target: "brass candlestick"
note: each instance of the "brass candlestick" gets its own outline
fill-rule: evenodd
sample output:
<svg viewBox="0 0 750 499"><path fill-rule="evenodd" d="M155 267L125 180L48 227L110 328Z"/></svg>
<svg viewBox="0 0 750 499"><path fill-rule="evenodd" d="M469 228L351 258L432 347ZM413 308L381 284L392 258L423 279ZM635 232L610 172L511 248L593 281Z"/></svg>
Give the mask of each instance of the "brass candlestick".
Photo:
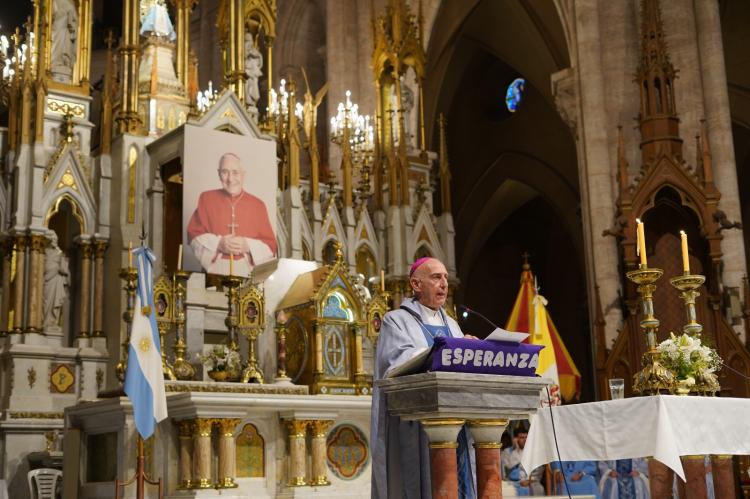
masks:
<svg viewBox="0 0 750 499"><path fill-rule="evenodd" d="M687 318L687 322L683 327L683 332L692 335L701 333L703 326L697 322L695 303L696 299L700 294L697 290L702 286L705 281L705 276L701 275L693 275L686 273L681 276L677 276L670 279L671 284L680 291L680 295L685 303Z"/></svg>
<svg viewBox="0 0 750 499"><path fill-rule="evenodd" d="M174 363L173 362L174 373L178 380L192 380L195 375L195 369L192 364L185 359L185 353L187 348L185 338L185 330L186 304L185 302L187 281L191 273L179 270L178 269L173 276L173 281L175 302L174 319L175 326Z"/></svg>
<svg viewBox="0 0 750 499"><path fill-rule="evenodd" d="M286 369L286 339L287 329L285 323L277 323L276 330L278 341L278 349L277 372L277 380L289 380Z"/></svg>
<svg viewBox="0 0 750 499"><path fill-rule="evenodd" d="M126 293L126 309L123 313L122 317L126 325L126 335L125 339L121 345L122 349L120 360L116 367L116 374L121 383L124 383L128 360L128 352L130 339L132 330L133 312L135 302L137 275L137 269L129 265L129 267L121 269L119 276L124 282L124 289Z"/></svg>
<svg viewBox="0 0 750 499"><path fill-rule="evenodd" d="M653 295L656 288L655 282L663 275L663 270L655 268L649 268L645 265L641 265L637 270L633 270L626 273L627 278L637 285L637 290L641 298L643 318L640 324L646 335L648 350L643 356L642 361L643 369L634 375L634 381L633 390L637 393L657 394L663 390L671 390L674 383L674 377L672 373L659 363L657 350L656 335L659 325L659 320L654 316Z"/></svg>
<svg viewBox="0 0 750 499"><path fill-rule="evenodd" d="M264 379L259 367L256 356L255 347L257 337L262 331L258 328L253 327L245 330L244 333L248 339L248 366L243 370L242 377L242 382L246 383L252 380L260 384L264 383Z"/></svg>
<svg viewBox="0 0 750 499"><path fill-rule="evenodd" d="M231 351L239 351L238 338L238 305L237 301L238 295L238 289L242 282L242 278L235 276L229 275L224 277L222 281L223 286L227 289L226 293L228 300L228 310L225 322L228 332L228 346ZM238 379L241 373L235 373L233 372L229 374L229 378L234 381Z"/></svg>
<svg viewBox="0 0 750 499"><path fill-rule="evenodd" d="M683 332L692 336L700 334L703 330L703 326L697 322L697 317L695 304L697 297L701 295L698 290L705 282L705 276L701 275L693 275L685 272L682 276L673 277L670 282L674 287L680 291L680 295L685 303L687 323L682 328ZM714 395L721 390L718 378L715 373L706 373L696 377L696 383L691 387L690 391L705 395Z"/></svg>

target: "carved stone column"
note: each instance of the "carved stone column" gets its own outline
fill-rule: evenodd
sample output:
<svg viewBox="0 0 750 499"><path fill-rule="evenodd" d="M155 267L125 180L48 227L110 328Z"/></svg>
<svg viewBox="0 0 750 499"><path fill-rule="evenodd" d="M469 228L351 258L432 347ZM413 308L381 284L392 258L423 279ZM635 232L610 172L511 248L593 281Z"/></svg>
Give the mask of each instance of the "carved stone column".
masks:
<svg viewBox="0 0 750 499"><path fill-rule="evenodd" d="M508 419L499 419L495 420L484 420L470 421L468 425L474 440L476 463L477 489L477 498L502 498L502 478L500 474L500 450L502 446L501 441L502 436L508 423Z"/></svg>
<svg viewBox="0 0 750 499"><path fill-rule="evenodd" d="M90 337L90 309L91 287L91 272L93 252L93 246L90 241L81 238L78 243L81 253L80 308L80 330L78 335L78 339Z"/></svg>
<svg viewBox="0 0 750 499"><path fill-rule="evenodd" d="M731 455L713 455L711 458L715 497L722 498L730 498L737 497L736 488L736 483L733 464L733 460Z"/></svg>
<svg viewBox="0 0 750 499"><path fill-rule="evenodd" d="M648 462L650 490L652 499L672 499L672 483L673 485L674 472L662 463L650 457Z"/></svg>
<svg viewBox="0 0 750 499"><path fill-rule="evenodd" d="M284 422L289 434L289 448L288 453L290 462L289 471L289 479L287 484L292 487L302 486L306 485L306 430L308 422L304 420L285 420Z"/></svg>
<svg viewBox="0 0 750 499"><path fill-rule="evenodd" d="M235 427L239 424L240 419L217 419L219 435L218 440L218 479L215 485L216 489L227 488L235 488L238 486L235 481L236 475L236 442L234 436Z"/></svg>
<svg viewBox="0 0 750 499"><path fill-rule="evenodd" d="M429 439L432 495L433 499L457 499L458 492L457 457L456 453L458 445L457 437L465 421L460 419L428 419L420 421Z"/></svg>
<svg viewBox="0 0 750 499"><path fill-rule="evenodd" d="M209 418L197 418L194 422L193 474L193 482L191 488L200 489L213 488L214 484L211 479L212 457L212 447L211 443L212 427L214 420Z"/></svg>
<svg viewBox="0 0 750 499"><path fill-rule="evenodd" d="M312 476L310 485L315 486L331 485L327 475L326 452L326 447L327 431L333 425L333 420L311 420L309 425L312 435L311 443L312 463Z"/></svg>
<svg viewBox="0 0 750 499"><path fill-rule="evenodd" d="M25 301L24 293L25 289L25 267L27 240L26 236L18 234L15 238L15 256L14 289L15 295L14 299L13 314L12 333L18 334L23 333Z"/></svg>
<svg viewBox="0 0 750 499"><path fill-rule="evenodd" d="M681 456L683 468L685 472L686 482L685 486L687 499L707 499L707 488L705 478L706 474L704 456L702 455Z"/></svg>
<svg viewBox="0 0 750 499"><path fill-rule="evenodd" d="M179 435L179 476L180 480L178 488L183 489L190 489L193 485L192 463L193 447L193 433L194 425L192 421L188 420L178 421Z"/></svg>
<svg viewBox="0 0 750 499"><path fill-rule="evenodd" d="M363 389L367 390L366 378L364 369L362 327L358 324L352 324L351 329L354 341L354 362L355 360L354 369L354 380L356 385L357 393L362 393Z"/></svg>
<svg viewBox="0 0 750 499"><path fill-rule="evenodd" d="M8 316L10 308L11 274L13 251L13 238L2 239L2 300L0 303L0 334L6 334L12 325L8 323Z"/></svg>
<svg viewBox="0 0 750 499"><path fill-rule="evenodd" d="M94 253L95 257L94 266L94 284L93 307L93 331L92 335L95 337L103 337L103 307L104 285L104 256L108 246L107 241L100 241L94 242Z"/></svg>
<svg viewBox="0 0 750 499"><path fill-rule="evenodd" d="M29 237L30 248L29 261L30 266L29 271L29 278L28 321L25 333L42 333L43 292L44 280L44 249L46 246L46 238L39 234L34 234Z"/></svg>

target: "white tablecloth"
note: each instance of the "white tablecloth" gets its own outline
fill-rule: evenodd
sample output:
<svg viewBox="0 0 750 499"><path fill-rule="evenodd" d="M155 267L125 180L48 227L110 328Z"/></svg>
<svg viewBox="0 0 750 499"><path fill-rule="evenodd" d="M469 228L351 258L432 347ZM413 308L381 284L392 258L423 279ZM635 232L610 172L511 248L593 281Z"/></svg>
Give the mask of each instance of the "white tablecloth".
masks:
<svg viewBox="0 0 750 499"><path fill-rule="evenodd" d="M680 456L711 454L750 454L750 399L683 396L650 396L555 407L552 408L561 460L566 461L591 460L611 460L652 456L672 469L684 480ZM549 408L540 409L532 421L521 464L528 471L558 459L554 442Z"/></svg>

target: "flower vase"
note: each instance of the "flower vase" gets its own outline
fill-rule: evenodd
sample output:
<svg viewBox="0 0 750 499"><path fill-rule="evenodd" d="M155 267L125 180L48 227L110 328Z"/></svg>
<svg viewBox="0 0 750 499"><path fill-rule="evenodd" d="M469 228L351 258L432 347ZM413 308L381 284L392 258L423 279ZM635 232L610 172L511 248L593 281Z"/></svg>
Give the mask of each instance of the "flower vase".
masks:
<svg viewBox="0 0 750 499"><path fill-rule="evenodd" d="M227 378L229 373L225 370L210 370L206 373L208 373L209 377L215 381L220 382L226 381Z"/></svg>
<svg viewBox="0 0 750 499"><path fill-rule="evenodd" d="M676 385L674 389L674 394L680 396L686 396L690 394L691 388L695 385L695 381L691 379L679 379L676 381Z"/></svg>

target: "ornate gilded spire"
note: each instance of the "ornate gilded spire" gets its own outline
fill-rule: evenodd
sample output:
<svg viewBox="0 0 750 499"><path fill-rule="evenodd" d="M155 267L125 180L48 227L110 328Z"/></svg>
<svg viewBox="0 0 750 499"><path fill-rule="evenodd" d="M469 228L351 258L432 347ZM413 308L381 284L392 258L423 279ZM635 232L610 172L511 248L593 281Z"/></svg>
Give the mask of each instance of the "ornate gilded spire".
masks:
<svg viewBox="0 0 750 499"><path fill-rule="evenodd" d="M682 140L679 135L679 122L676 112L673 86L676 74L668 54L659 4L659 0L641 0L641 58L638 65L637 80L640 86L641 104L639 119L642 139L641 144L644 165L646 169L660 157L666 155L680 160L682 155Z"/></svg>

